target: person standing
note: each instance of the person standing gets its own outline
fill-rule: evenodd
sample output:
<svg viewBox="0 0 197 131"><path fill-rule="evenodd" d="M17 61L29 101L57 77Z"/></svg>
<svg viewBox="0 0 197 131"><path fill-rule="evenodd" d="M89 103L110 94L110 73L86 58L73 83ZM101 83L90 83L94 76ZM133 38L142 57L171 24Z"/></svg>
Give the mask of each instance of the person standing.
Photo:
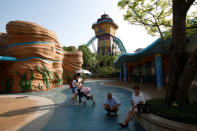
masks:
<svg viewBox="0 0 197 131"><path fill-rule="evenodd" d="M79 103L81 103L81 98L82 96L81 91L82 86L83 88L82 82L83 84L83 78L82 80L81 75L82 74L78 73L76 75L78 81L77 92L76 93L78 94L79 98Z"/></svg>
<svg viewBox="0 0 197 131"><path fill-rule="evenodd" d="M77 77L78 76L74 75L74 78L72 82L72 91L73 95L70 99L69 101L71 102L73 99L76 106L77 104L77 94L76 90L78 85L77 86L78 79L77 81Z"/></svg>

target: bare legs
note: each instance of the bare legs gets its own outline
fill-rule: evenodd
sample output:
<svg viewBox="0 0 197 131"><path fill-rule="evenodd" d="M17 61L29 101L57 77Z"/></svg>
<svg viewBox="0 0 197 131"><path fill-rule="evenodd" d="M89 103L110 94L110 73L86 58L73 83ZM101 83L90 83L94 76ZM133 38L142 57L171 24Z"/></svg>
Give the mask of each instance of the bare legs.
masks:
<svg viewBox="0 0 197 131"><path fill-rule="evenodd" d="M136 113L135 110L135 108L132 108L131 112L130 110L127 116L126 115L126 119L121 123L124 125L128 125L129 123L134 117Z"/></svg>
<svg viewBox="0 0 197 131"><path fill-rule="evenodd" d="M77 104L77 95L78 94L74 93L74 100L76 106Z"/></svg>
<svg viewBox="0 0 197 131"><path fill-rule="evenodd" d="M75 92L74 94L70 99L69 101L72 102L70 101L74 100L76 106L77 104L77 94Z"/></svg>

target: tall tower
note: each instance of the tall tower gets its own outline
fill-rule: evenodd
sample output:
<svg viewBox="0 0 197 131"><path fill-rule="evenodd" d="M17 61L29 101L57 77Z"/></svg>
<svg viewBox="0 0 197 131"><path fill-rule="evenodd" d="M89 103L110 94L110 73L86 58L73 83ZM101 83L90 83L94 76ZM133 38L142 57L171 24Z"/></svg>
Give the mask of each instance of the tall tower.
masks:
<svg viewBox="0 0 197 131"><path fill-rule="evenodd" d="M113 55L113 49L114 45L113 36L115 36L116 31L118 28L117 24L114 23L113 19L110 18L107 14L103 14L97 21L97 22L92 25L92 29L94 29L96 37L98 38L98 42L97 53L101 53L103 55Z"/></svg>

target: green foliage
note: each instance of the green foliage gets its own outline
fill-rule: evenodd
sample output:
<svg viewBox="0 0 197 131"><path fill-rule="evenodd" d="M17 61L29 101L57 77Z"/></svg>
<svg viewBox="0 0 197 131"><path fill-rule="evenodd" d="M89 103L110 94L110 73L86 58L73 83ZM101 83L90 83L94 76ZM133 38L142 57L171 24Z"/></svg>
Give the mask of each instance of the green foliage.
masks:
<svg viewBox="0 0 197 131"><path fill-rule="evenodd" d="M55 85L62 85L63 79L62 81L62 77L61 79L56 72L53 72L54 77Z"/></svg>
<svg viewBox="0 0 197 131"><path fill-rule="evenodd" d="M39 85L36 87L41 90L43 89L43 86L40 85L40 82Z"/></svg>
<svg viewBox="0 0 197 131"><path fill-rule="evenodd" d="M161 35L165 33L165 38L171 36L172 20L172 0L147 0L121 0L118 2L118 6L122 9L125 10L124 19L134 25L138 25L143 26L146 30L148 34L155 36L155 35L159 35L162 37ZM191 11L193 12L189 12L187 16L187 27L193 26L194 24L195 23L190 22L197 19L196 13L197 13L196 11ZM195 31L193 30L188 30L188 33L187 33L189 36L189 32Z"/></svg>
<svg viewBox="0 0 197 131"><path fill-rule="evenodd" d="M83 52L83 69L86 69L92 72L94 78L95 77L112 77L117 76L114 74L117 74L117 69L116 71L113 67L114 61L115 61L117 56L105 55L104 56L101 54L95 54L91 52L87 45L84 44L84 45L79 46L78 50ZM68 75L67 77L66 75L67 79L69 79Z"/></svg>
<svg viewBox="0 0 197 131"><path fill-rule="evenodd" d="M34 80L34 76L33 71L29 66L25 66L28 68L30 74L30 78L28 80L28 75L27 77L28 73L27 71L23 74L21 74L18 72L15 73L20 77L19 83L22 89L22 91L30 91L31 89L32 81Z"/></svg>
<svg viewBox="0 0 197 131"><path fill-rule="evenodd" d="M83 55L83 69L91 70L93 70L91 69L95 67L95 63L96 59L95 54L92 53L86 44L79 46L78 50L81 51L82 51Z"/></svg>
<svg viewBox="0 0 197 131"><path fill-rule="evenodd" d="M47 89L51 87L52 82L51 75L49 74L51 74L49 70L48 70L44 64L42 64L42 67L38 67L36 64L36 70L40 73L41 73L43 78L43 82Z"/></svg>
<svg viewBox="0 0 197 131"><path fill-rule="evenodd" d="M186 105L179 107L180 106L175 106L169 105L166 103L165 103L164 99L158 98L154 99L152 99L147 101L151 106L151 113L152 113L159 116L172 120L185 123L193 124L197 125L197 103L191 104L193 105Z"/></svg>
<svg viewBox="0 0 197 131"><path fill-rule="evenodd" d="M70 52L75 51L77 50L75 46L71 46L65 47L67 46L64 46L62 47L64 51Z"/></svg>
<svg viewBox="0 0 197 131"><path fill-rule="evenodd" d="M158 35L159 32L158 27L159 25L160 29L163 29L162 33L166 32L168 30L172 27L172 7L171 9L172 0L167 0L169 1L163 0L156 0L158 1L150 0L121 0L118 2L118 6L122 9L126 9L126 13L124 15L124 19L132 24L136 25L140 25L144 27L147 30L148 34L154 35Z"/></svg>
<svg viewBox="0 0 197 131"><path fill-rule="evenodd" d="M98 78L112 78L120 76L119 75L119 70L116 69L111 66L107 66L105 67L101 67L97 68L96 72L93 73L93 77Z"/></svg>
<svg viewBox="0 0 197 131"><path fill-rule="evenodd" d="M6 74L10 77L6 80L6 91L8 92L12 90L13 86L14 80L12 76L8 75L8 73Z"/></svg>
<svg viewBox="0 0 197 131"><path fill-rule="evenodd" d="M64 74L63 73L63 78L66 79L68 83L71 83L73 79L72 77L73 75L72 74L68 74L68 72L66 70Z"/></svg>

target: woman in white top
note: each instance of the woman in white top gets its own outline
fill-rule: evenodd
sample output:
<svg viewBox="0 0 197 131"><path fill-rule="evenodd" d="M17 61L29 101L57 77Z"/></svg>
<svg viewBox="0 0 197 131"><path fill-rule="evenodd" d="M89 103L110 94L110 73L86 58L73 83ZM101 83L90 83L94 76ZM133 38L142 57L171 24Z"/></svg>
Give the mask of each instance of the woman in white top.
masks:
<svg viewBox="0 0 197 131"><path fill-rule="evenodd" d="M118 124L119 125L123 128L126 127L128 127L129 122L133 119L137 111L137 104L145 104L144 96L143 95L141 91L140 93L140 90L138 86L134 86L133 89L132 99L131 104L132 106L126 118L123 122Z"/></svg>
<svg viewBox="0 0 197 131"><path fill-rule="evenodd" d="M76 90L78 86L78 82L77 77L78 76L74 75L74 78L72 82L72 91L73 95L70 99L69 101L72 102L70 101L74 100L76 106L77 104L77 95Z"/></svg>

